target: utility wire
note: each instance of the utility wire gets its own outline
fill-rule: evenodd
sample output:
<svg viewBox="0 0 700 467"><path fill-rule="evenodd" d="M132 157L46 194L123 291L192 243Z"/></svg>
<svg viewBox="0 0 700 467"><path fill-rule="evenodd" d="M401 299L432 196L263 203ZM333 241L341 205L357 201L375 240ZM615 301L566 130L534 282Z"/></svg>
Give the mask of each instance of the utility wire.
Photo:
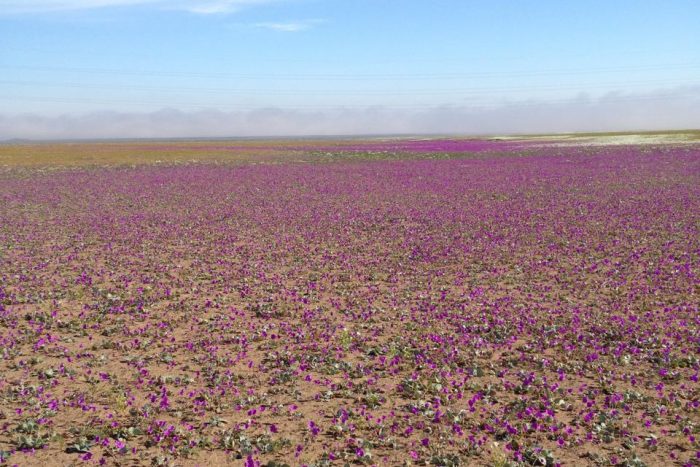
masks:
<svg viewBox="0 0 700 467"><path fill-rule="evenodd" d="M280 110L350 110L379 109L383 110L406 109L423 110L438 109L458 111L469 110L487 111L502 108L538 107L565 104L575 104L583 106L592 106L628 102L645 102L662 101L677 98L687 99L687 96L683 96L676 93L666 93L646 96L617 96L591 100L569 99L531 100L525 100L487 105L475 105L448 103L436 104L360 105L356 104L350 105L303 105L286 106L264 105L214 106L207 104L176 104L177 107L194 108L223 111ZM157 105L174 106L173 102L135 100L131 101L123 100L109 100L82 98L57 98L34 96L0 96L0 100L8 100L24 102L113 105L118 104L141 105Z"/></svg>
<svg viewBox="0 0 700 467"><path fill-rule="evenodd" d="M306 89L258 89L191 87L171 87L140 85L123 85L69 82L61 82L0 80L0 85L29 86L88 89L112 90L117 89L122 90L177 93L192 92L212 94L241 95L326 95L335 96L339 95L360 96L366 95L391 96L422 95L487 94L495 92L514 92L564 90L577 90L584 91L590 89L643 87L651 85L678 86L690 86L698 84L697 82L670 82L666 80L656 80L597 83L584 83L564 85L538 85L514 87L482 87L443 89L405 89L401 90L361 89L316 90Z"/></svg>
<svg viewBox="0 0 700 467"><path fill-rule="evenodd" d="M696 63L678 64L630 66L579 69L496 71L455 72L433 73L374 73L363 74L341 73L296 74L272 73L253 74L243 73L170 71L152 70L104 69L95 68L5 65L0 65L0 69L39 71L68 72L95 74L147 76L194 77L207 78L229 78L245 80L280 80L325 81L400 80L412 79L417 80L448 80L463 79L473 77L486 78L503 76L508 77L584 75L638 71L649 71L689 69L700 69L700 64Z"/></svg>

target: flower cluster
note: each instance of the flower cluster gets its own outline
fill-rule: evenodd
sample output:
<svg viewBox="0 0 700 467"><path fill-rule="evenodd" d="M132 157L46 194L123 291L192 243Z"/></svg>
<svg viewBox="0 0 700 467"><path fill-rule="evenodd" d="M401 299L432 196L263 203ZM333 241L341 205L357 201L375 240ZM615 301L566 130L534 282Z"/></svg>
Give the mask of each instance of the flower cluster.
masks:
<svg viewBox="0 0 700 467"><path fill-rule="evenodd" d="M700 453L700 262L700 148L696 146L541 147L458 141L316 144L296 150L347 153L471 153L473 157L373 160L337 157L330 163L144 165L139 167L4 170L0 176L0 463L168 464L185 462L269 466L359 464L634 465L698 464Z"/></svg>

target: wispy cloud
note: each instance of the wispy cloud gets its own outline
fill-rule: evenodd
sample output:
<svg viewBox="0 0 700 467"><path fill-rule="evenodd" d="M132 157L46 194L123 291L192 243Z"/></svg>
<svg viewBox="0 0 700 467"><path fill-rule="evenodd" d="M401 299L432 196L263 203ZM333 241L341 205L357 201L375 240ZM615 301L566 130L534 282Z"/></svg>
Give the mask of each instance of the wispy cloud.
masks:
<svg viewBox="0 0 700 467"><path fill-rule="evenodd" d="M165 9L186 11L199 14L218 14L231 13L246 7L277 2L282 0L0 0L0 14L16 14L45 13L62 11L96 9L110 7L141 6L150 6Z"/></svg>
<svg viewBox="0 0 700 467"><path fill-rule="evenodd" d="M187 1L175 2L170 0L164 3L172 3L172 8L184 10L194 13L201 14L214 14L231 13L240 10L241 8L277 2L281 0L214 0Z"/></svg>
<svg viewBox="0 0 700 467"><path fill-rule="evenodd" d="M324 20L318 19L307 19L309 20L295 21L273 22L265 22L255 23L253 26L257 28L266 29L281 32L299 32L304 31L324 22Z"/></svg>
<svg viewBox="0 0 700 467"><path fill-rule="evenodd" d="M469 134L542 133L556 132L696 128L700 119L700 86L664 90L643 94L610 94L600 98L554 102L538 101L518 102L490 108L474 108L463 106L439 106L417 110L396 109L389 107L345 108L339 107L316 111L270 108L247 111L226 112L215 110L192 112L165 110L149 113L100 112L81 115L67 115L50 117L33 114L14 115L0 114L0 139L24 138L37 139L151 137L309 135L430 133Z"/></svg>

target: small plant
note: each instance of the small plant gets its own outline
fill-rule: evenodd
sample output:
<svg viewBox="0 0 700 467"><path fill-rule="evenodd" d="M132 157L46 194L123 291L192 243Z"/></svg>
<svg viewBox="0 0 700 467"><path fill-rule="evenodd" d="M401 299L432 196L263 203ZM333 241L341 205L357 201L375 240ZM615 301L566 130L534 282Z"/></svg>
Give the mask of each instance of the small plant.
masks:
<svg viewBox="0 0 700 467"><path fill-rule="evenodd" d="M458 455L452 454L436 454L431 457L430 461L431 465L443 467L456 467L461 465L460 459Z"/></svg>
<svg viewBox="0 0 700 467"><path fill-rule="evenodd" d="M15 430L20 433L31 434L37 433L39 426L36 421L30 419L21 422Z"/></svg>
<svg viewBox="0 0 700 467"><path fill-rule="evenodd" d="M128 439L143 435L143 431L137 427L132 426L128 427L123 427L116 430L112 432L112 437L116 439Z"/></svg>
<svg viewBox="0 0 700 467"><path fill-rule="evenodd" d="M213 427L217 427L225 424L228 423L227 420L214 416L209 420L208 425Z"/></svg>
<svg viewBox="0 0 700 467"><path fill-rule="evenodd" d="M85 453L90 451L92 444L87 438L83 437L78 440L78 441L67 448L66 451L68 453Z"/></svg>
<svg viewBox="0 0 700 467"><path fill-rule="evenodd" d="M508 458L506 454L503 450L498 443L494 442L491 447L491 454L490 465L493 467L511 467L511 463Z"/></svg>
<svg viewBox="0 0 700 467"><path fill-rule="evenodd" d="M530 447L525 450L523 454L523 460L530 465L537 466L552 467L556 465L556 461L552 453L548 450L537 447Z"/></svg>
<svg viewBox="0 0 700 467"><path fill-rule="evenodd" d="M361 397L361 402L369 408L374 409L382 405L384 399L381 395L376 393L371 392Z"/></svg>
<svg viewBox="0 0 700 467"><path fill-rule="evenodd" d="M619 463L617 465L621 467L647 467L647 464L640 459L637 455L636 453L633 453L632 457L625 459Z"/></svg>
<svg viewBox="0 0 700 467"><path fill-rule="evenodd" d="M343 329L338 337L338 342L341 348L345 350L349 349L353 339L351 334L349 330L345 329Z"/></svg>
<svg viewBox="0 0 700 467"><path fill-rule="evenodd" d="M49 438L47 435L41 435L37 434L35 435L21 435L15 439L15 444L18 449L22 450L29 449L39 449L43 447L48 444Z"/></svg>

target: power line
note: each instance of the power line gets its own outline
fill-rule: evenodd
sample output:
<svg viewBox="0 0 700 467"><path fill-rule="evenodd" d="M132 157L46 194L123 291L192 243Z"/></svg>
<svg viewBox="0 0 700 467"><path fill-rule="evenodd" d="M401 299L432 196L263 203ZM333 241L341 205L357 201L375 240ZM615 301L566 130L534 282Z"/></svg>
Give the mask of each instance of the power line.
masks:
<svg viewBox="0 0 700 467"><path fill-rule="evenodd" d="M500 55L495 58L493 54L453 55L449 57L398 57L393 54L385 54L380 58L363 60L362 64L368 66L380 66L388 64L398 64L402 65L409 64L462 64L468 61L482 60L486 59L492 62L496 59L501 63L523 63L523 54L515 53L507 56ZM313 59L289 56L281 57L273 57L269 56L263 57L257 56L257 58L266 63L310 65L329 65L329 58L327 57ZM24 44L20 45L3 45L3 52L17 52L25 54L29 52L41 52L49 54L61 54L66 52L65 48L60 46L32 45ZM648 57L649 49L643 47L634 49L626 48L617 51L620 56L629 57L639 56ZM590 52L576 53L567 53L567 60L590 59ZM678 50L656 50L658 56L669 56L675 54ZM101 50L91 44L80 44L88 46L87 50L97 53Z"/></svg>
<svg viewBox="0 0 700 467"><path fill-rule="evenodd" d="M695 82L670 82L666 80L649 80L599 83L599 82L564 85L539 85L515 87L483 87L440 89L418 89L386 90L374 89L368 90L354 89L323 90L275 89L256 89L193 87L171 87L140 85L122 85L73 82L52 82L32 81L0 80L0 84L22 86L37 86L67 88L111 90L117 89L122 90L157 92L193 92L215 94L238 95L314 95L385 96L427 95L484 94L496 92L552 91L565 90L578 90L582 91L590 89L644 87L651 85L678 86L688 86L698 84Z"/></svg>
<svg viewBox="0 0 700 467"><path fill-rule="evenodd" d="M508 102L487 106L477 106L457 105L453 103L432 104L382 105L311 105L277 106L272 105L264 106L241 106L213 108L213 105L193 103L189 104L177 104L178 107L197 108L212 110L244 111L259 110L345 110L382 109L386 110L405 109L423 110L428 109L461 110L479 110L486 111L501 108L539 107L550 105L573 104L594 106L614 103L633 102L646 102L661 101L676 98L688 99L676 93L666 93L646 96L620 96L594 100L560 99ZM79 98L57 98L34 96L0 96L0 99L27 102L85 104L101 104L160 105L173 106L172 102L113 100L102 100Z"/></svg>
<svg viewBox="0 0 700 467"><path fill-rule="evenodd" d="M501 76L510 77L543 76L586 75L604 73L616 73L636 71L648 71L690 69L700 69L700 64L694 63L678 64L606 67L602 68L534 70L500 71L451 72L435 73L379 73L357 74L345 73L291 74L272 73L258 74L215 72L195 72L150 70L105 69L93 68L36 66L22 66L0 65L1 69L82 73L97 74L170 77L228 78L246 80L287 80L328 81L397 80L403 79L426 80L447 80L471 78L489 78Z"/></svg>

